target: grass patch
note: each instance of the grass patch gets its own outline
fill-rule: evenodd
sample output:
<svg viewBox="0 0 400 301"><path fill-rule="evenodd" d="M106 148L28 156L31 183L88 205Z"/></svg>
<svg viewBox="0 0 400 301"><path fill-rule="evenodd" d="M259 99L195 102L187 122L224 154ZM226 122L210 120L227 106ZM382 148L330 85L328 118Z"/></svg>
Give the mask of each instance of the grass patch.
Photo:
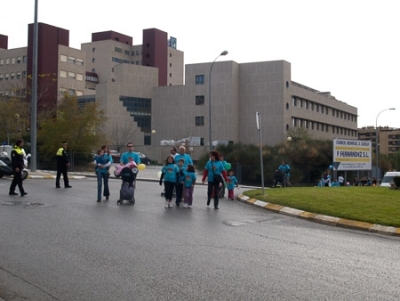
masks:
<svg viewBox="0 0 400 301"><path fill-rule="evenodd" d="M315 213L353 220L396 227L400 227L400 190L395 190L384 187L357 187L352 186L348 187L295 187L275 189L265 189L265 194L263 197L261 189L245 191L244 195L267 202Z"/></svg>

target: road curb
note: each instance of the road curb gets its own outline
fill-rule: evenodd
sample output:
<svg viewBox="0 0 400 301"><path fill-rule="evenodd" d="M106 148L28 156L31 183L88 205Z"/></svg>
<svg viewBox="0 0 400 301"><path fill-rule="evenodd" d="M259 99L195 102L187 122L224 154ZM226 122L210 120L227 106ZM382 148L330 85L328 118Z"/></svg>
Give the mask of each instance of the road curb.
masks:
<svg viewBox="0 0 400 301"><path fill-rule="evenodd" d="M291 216L300 218L319 223L327 225L363 231L376 233L393 236L400 236L400 228L393 227L374 224L346 219L324 215L317 214L297 209L270 203L245 196L244 194L239 194L237 199L246 204L254 206L270 211Z"/></svg>

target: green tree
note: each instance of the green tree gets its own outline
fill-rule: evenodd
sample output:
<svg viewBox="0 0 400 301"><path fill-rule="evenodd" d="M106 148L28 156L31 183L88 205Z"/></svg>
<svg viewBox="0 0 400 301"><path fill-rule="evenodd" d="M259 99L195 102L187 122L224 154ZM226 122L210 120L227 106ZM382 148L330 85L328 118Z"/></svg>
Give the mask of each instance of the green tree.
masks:
<svg viewBox="0 0 400 301"><path fill-rule="evenodd" d="M38 147L40 154L49 157L53 157L62 142L64 141L68 142L68 148L71 153L78 152L90 153L97 148L105 141L104 134L99 130L106 119L103 111L98 109L96 103L89 103L79 106L76 97L65 94L64 97L55 110L49 110L42 112L39 120L38 141Z"/></svg>
<svg viewBox="0 0 400 301"><path fill-rule="evenodd" d="M29 108L29 104L23 99L15 97L1 96L0 99L0 140L1 142L10 140L10 143L13 143L16 139L20 138L24 138L29 134L28 129L30 115Z"/></svg>

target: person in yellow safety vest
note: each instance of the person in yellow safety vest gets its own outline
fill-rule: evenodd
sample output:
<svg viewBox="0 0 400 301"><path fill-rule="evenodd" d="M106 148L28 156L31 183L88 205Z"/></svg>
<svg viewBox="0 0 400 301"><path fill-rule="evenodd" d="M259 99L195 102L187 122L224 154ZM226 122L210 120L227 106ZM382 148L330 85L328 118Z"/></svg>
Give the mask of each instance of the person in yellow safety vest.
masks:
<svg viewBox="0 0 400 301"><path fill-rule="evenodd" d="M15 191L16 185L19 188L21 197L23 197L28 194L24 191L24 189L22 183L22 172L25 166L24 165L24 154L25 154L23 150L24 141L22 139L18 139L16 142L14 147L11 153L11 158L14 177L9 190L9 195L13 196L18 194Z"/></svg>
<svg viewBox="0 0 400 301"><path fill-rule="evenodd" d="M56 184L56 188L61 188L60 185L60 180L61 174L63 175L64 185L65 188L71 188L73 187L69 185L68 173L67 175L69 165L70 165L66 151L67 147L67 143L63 142L61 147L58 150L56 155L57 159L57 169Z"/></svg>

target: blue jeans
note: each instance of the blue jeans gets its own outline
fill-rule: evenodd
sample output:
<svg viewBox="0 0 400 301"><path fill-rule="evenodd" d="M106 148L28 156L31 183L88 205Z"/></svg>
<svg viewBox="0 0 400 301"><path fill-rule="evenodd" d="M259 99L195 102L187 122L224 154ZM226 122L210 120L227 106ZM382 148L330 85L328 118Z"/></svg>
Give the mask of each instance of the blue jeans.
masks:
<svg viewBox="0 0 400 301"><path fill-rule="evenodd" d="M110 195L109 191L108 180L109 176L107 172L103 173L104 172L97 171L97 179L98 187L97 200L101 200L102 184L103 181L104 183L104 191L103 195L106 197L108 197Z"/></svg>

